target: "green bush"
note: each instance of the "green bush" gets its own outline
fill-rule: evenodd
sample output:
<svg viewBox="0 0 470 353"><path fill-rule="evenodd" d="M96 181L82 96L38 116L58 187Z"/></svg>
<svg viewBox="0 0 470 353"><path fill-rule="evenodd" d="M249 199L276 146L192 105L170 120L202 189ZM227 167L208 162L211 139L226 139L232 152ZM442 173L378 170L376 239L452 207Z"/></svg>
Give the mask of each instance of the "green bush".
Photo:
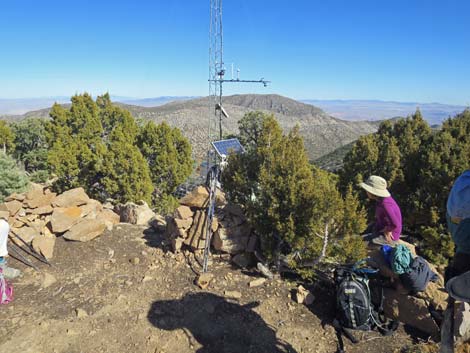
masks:
<svg viewBox="0 0 470 353"><path fill-rule="evenodd" d="M5 197L10 195L15 192L22 192L26 190L29 182L24 171L19 168L16 161L11 157L7 155L0 151L0 202L3 202Z"/></svg>

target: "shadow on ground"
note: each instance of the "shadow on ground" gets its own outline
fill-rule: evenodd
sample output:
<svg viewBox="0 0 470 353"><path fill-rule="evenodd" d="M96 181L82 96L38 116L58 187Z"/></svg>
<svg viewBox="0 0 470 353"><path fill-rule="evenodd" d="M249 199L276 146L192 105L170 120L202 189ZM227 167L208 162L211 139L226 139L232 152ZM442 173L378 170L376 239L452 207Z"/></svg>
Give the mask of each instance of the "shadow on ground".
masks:
<svg viewBox="0 0 470 353"><path fill-rule="evenodd" d="M152 227L147 228L143 231L144 235L144 237L143 237L146 241L146 245L153 248L159 248L163 250L163 251L167 251L169 250L169 246L165 242L165 227L161 226L157 228L159 229L155 229Z"/></svg>
<svg viewBox="0 0 470 353"><path fill-rule="evenodd" d="M244 305L228 301L224 298L210 293L189 293L180 300L167 300L157 301L153 303L148 313L148 320L157 328L170 331L178 329L187 329L202 346L196 353L296 353L293 347L288 343L277 338L274 330L252 309L260 304L256 302Z"/></svg>

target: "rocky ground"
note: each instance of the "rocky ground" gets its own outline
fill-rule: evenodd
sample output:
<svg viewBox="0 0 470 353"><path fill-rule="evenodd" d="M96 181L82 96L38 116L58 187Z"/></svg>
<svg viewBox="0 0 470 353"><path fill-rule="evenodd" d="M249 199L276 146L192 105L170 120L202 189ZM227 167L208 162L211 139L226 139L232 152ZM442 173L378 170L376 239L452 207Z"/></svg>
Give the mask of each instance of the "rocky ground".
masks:
<svg viewBox="0 0 470 353"><path fill-rule="evenodd" d="M12 259L10 264L21 268L25 275L14 281L15 297L13 302L1 307L0 352L37 353L60 352L66 353L85 352L147 352L151 353L180 352L336 352L337 338L330 324L333 311L332 293L323 285L311 287L316 299L309 307L292 301L291 296L298 284L293 281L276 279L255 287L249 287L249 283L258 277L257 273L234 268L223 256L215 255L210 266L214 279L205 291L194 285L195 273L200 267L193 255L173 254L162 245L161 235L143 226L120 224L91 242L70 242L58 237L56 244L56 255L51 262L54 266L40 265L40 273L26 268ZM394 352L413 343L413 339L402 326L392 337L382 337L377 332L357 334L362 340L354 346L346 339L347 352Z"/></svg>

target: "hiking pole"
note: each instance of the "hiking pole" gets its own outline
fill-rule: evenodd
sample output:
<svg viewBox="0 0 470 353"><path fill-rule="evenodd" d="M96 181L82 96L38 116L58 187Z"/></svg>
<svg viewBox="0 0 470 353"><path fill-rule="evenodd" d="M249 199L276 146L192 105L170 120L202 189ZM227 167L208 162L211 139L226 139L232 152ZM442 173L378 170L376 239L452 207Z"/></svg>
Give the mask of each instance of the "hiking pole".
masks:
<svg viewBox="0 0 470 353"><path fill-rule="evenodd" d="M48 266L52 266L49 262L43 255L38 253L35 249L22 238L18 235L16 234L12 234L16 237L24 244L26 245L29 250L29 251L21 247L20 248L24 251L30 255L34 257L41 262L50 265Z"/></svg>
<svg viewBox="0 0 470 353"><path fill-rule="evenodd" d="M16 247L22 248L17 245L13 243L9 244L12 245L9 250L13 252L14 254L15 255L11 254L12 257L18 261L30 267L31 267L37 271L39 271L39 270L31 261L26 258L18 251Z"/></svg>
<svg viewBox="0 0 470 353"><path fill-rule="evenodd" d="M441 334L440 353L454 353L454 309L455 299L450 296L449 295L447 307L444 313L444 318L441 327Z"/></svg>

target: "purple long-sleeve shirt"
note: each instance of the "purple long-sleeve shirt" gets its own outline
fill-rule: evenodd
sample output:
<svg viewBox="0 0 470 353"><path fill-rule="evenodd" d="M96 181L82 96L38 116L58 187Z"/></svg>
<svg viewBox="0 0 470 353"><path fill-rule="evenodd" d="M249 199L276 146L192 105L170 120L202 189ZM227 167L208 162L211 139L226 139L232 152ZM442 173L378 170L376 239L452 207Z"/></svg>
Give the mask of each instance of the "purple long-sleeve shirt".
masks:
<svg viewBox="0 0 470 353"><path fill-rule="evenodd" d="M375 231L381 233L391 231L394 240L399 240L402 229L402 218L400 209L398 205L394 199L390 196L377 200L376 204L375 217Z"/></svg>

